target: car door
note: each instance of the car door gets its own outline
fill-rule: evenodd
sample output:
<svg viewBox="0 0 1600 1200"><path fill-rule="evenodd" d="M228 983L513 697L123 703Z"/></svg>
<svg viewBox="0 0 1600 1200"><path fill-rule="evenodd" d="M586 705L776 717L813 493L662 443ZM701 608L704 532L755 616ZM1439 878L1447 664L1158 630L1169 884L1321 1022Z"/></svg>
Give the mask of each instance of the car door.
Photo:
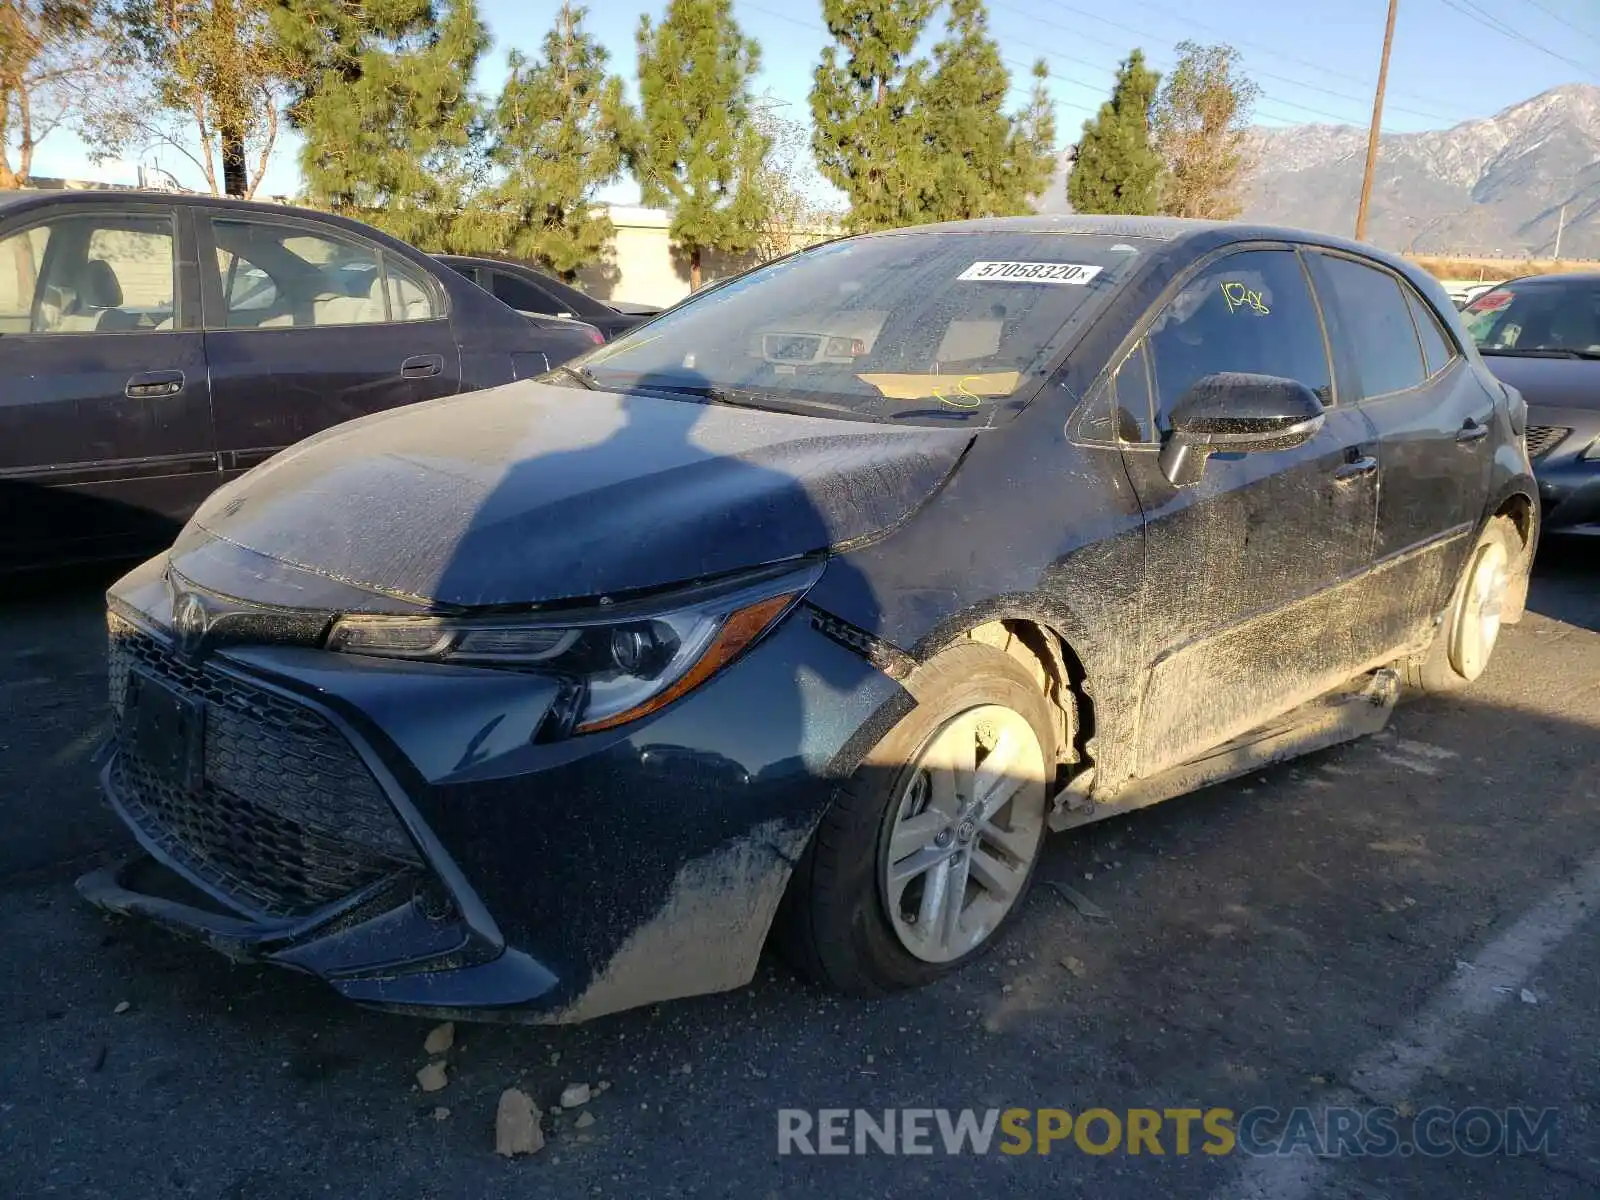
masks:
<svg viewBox="0 0 1600 1200"><path fill-rule="evenodd" d="M1371 562L1377 499L1374 433L1366 418L1337 394L1325 332L1300 257L1288 246L1229 251L1191 274L1153 314L1143 340L1116 374L1115 428L1146 525L1146 562L1140 625L1148 668L1141 710L1138 774L1146 778L1224 742L1358 673L1368 655L1350 592ZM1326 405L1324 426L1307 443L1293 449L1211 456L1199 483L1181 487L1171 484L1157 463L1160 443L1170 432L1169 414L1196 380L1221 371L1291 377L1317 393Z"/></svg>
<svg viewBox="0 0 1600 1200"><path fill-rule="evenodd" d="M0 563L27 566L135 552L169 538L218 480L197 292L179 264L193 261L189 228L172 204L132 199L95 204L76 202L29 208L0 229L0 445Z"/></svg>
<svg viewBox="0 0 1600 1200"><path fill-rule="evenodd" d="M1381 624L1391 647L1409 646L1426 637L1435 614L1447 604L1486 506L1492 465L1494 400L1429 304L1405 279L1375 263L1344 254L1321 251L1308 255L1317 292L1330 321L1336 352L1347 361L1356 399L1378 433L1379 491L1375 554L1386 577L1394 581L1370 619Z"/></svg>
<svg viewBox="0 0 1600 1200"><path fill-rule="evenodd" d="M206 209L199 222L206 353L210 366L218 448L227 478L252 467L283 448L332 425L375 412L455 393L461 386L460 354L448 314L446 291L430 273L411 260L339 228L308 219L237 209Z"/></svg>

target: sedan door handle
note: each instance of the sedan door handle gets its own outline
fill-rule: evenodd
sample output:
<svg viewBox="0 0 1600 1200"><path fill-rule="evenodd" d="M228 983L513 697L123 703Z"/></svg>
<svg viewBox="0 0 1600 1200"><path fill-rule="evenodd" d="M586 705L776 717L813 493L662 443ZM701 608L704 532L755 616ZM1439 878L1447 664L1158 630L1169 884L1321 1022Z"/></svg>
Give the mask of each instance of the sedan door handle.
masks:
<svg viewBox="0 0 1600 1200"><path fill-rule="evenodd" d="M420 355L407 358L401 365L401 377L408 379L422 379L439 375L443 368L443 358L439 355Z"/></svg>
<svg viewBox="0 0 1600 1200"><path fill-rule="evenodd" d="M124 391L127 398L154 398L172 396L181 393L185 385L185 377L182 371L159 371L136 374L127 381Z"/></svg>
<svg viewBox="0 0 1600 1200"><path fill-rule="evenodd" d="M1336 469L1333 474L1336 483L1343 484L1372 475L1378 468L1378 461L1375 457L1367 455L1345 463Z"/></svg>
<svg viewBox="0 0 1600 1200"><path fill-rule="evenodd" d="M1490 434L1490 427L1488 423L1481 423L1469 416L1456 435L1455 440L1459 443L1471 443L1482 439Z"/></svg>

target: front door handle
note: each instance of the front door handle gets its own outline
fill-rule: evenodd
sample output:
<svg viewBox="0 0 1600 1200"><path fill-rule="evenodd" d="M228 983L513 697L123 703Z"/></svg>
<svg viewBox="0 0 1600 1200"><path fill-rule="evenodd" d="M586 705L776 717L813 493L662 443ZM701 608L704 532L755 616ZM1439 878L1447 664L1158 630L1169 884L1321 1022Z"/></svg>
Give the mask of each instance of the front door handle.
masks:
<svg viewBox="0 0 1600 1200"><path fill-rule="evenodd" d="M407 379L422 379L439 375L443 368L443 358L439 355L420 355L407 358L401 365L401 377Z"/></svg>
<svg viewBox="0 0 1600 1200"><path fill-rule="evenodd" d="M127 398L155 398L173 396L181 393L185 385L185 377L182 371L157 371L136 374L127 381L124 391Z"/></svg>
<svg viewBox="0 0 1600 1200"><path fill-rule="evenodd" d="M1373 456L1367 455L1344 463L1333 472L1334 481L1339 484L1347 484L1357 479L1368 477L1378 470L1378 460Z"/></svg>
<svg viewBox="0 0 1600 1200"><path fill-rule="evenodd" d="M1482 439L1490 434L1490 427L1488 423L1480 423L1475 418L1468 417L1454 439L1459 443L1471 443Z"/></svg>

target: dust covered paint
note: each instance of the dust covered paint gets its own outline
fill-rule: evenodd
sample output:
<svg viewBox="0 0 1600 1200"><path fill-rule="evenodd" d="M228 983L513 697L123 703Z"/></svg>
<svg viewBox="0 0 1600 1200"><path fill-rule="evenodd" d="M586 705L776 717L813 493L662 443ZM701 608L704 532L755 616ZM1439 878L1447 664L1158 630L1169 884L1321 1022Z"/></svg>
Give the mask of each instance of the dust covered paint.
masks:
<svg viewBox="0 0 1600 1200"><path fill-rule="evenodd" d="M900 827L931 838L906 859L979 854L1007 819L987 810L935 830L919 755L950 704L1008 705L1046 753L1051 825L1074 826L1382 726L1402 675L1438 681L1435 630L1487 617L1495 587L1458 586L1488 538L1510 538L1503 618L1518 616L1539 509L1512 406L1429 281L1372 249L1292 231L1186 222L1035 218L976 222L834 242L720 286L551 377L354 423L303 444L215 495L172 550L111 590L116 618L143 632L137 671L161 677L159 722L120 717L108 789L154 857L189 890L186 904L135 888L136 872L84 884L96 901L319 976L354 1001L411 1012L546 1022L574 1021L747 982L782 905L791 937L837 936L795 954L820 980L848 987L898 962L869 931L888 921L874 878ZM238 855L244 837L190 846L216 826L192 819L224 783L246 790L227 820L326 805L343 815L277 857ZM1376 372L1365 313L1339 292L1354 279L1409 314L1422 305L1450 345L1445 357L1384 363L1392 393L1368 394ZM174 784L151 760L207 763L207 704L258 721L207 794ZM274 763L302 753L322 764L293 804L273 792ZM980 861L975 893L1029 870L1013 835L1004 877ZM903 962L863 992L930 978ZM172 636L178 609L204 617L199 637ZM1065 280L1028 264L1095 267ZM974 263L1015 267L957 280ZM228 853L226 873L194 868Z"/></svg>

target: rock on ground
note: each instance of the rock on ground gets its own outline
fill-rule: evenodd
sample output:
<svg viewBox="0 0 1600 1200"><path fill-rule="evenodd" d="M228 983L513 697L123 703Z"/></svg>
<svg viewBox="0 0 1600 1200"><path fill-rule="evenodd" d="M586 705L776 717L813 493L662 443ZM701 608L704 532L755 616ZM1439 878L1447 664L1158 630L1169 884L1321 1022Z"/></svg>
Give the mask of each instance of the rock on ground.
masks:
<svg viewBox="0 0 1600 1200"><path fill-rule="evenodd" d="M546 1145L541 1125L541 1114L528 1094L516 1088L507 1088L500 1096L496 1115L495 1148L497 1154L508 1157L539 1152Z"/></svg>

